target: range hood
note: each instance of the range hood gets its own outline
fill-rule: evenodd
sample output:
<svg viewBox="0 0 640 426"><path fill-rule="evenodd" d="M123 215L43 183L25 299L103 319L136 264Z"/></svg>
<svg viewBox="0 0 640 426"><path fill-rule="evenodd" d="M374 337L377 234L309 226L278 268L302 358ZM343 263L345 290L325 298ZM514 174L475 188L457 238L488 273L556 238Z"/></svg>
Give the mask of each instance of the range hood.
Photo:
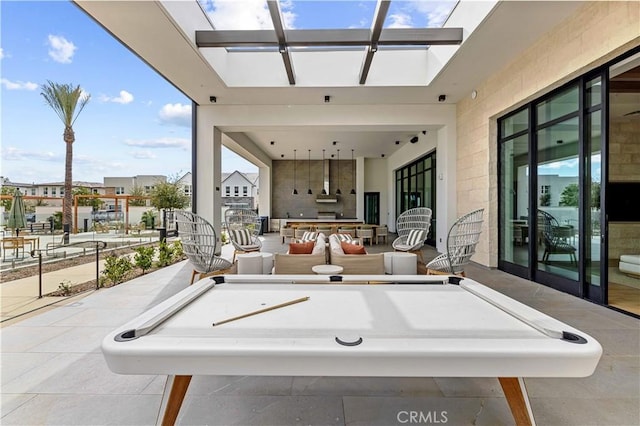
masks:
<svg viewBox="0 0 640 426"><path fill-rule="evenodd" d="M329 185L330 181L329 180L330 172L329 168L330 164L330 159L325 159L323 163L323 189L327 194L318 194L316 198L316 203L338 203L338 196L329 193Z"/></svg>
<svg viewBox="0 0 640 426"><path fill-rule="evenodd" d="M338 202L337 195L326 195L319 194L316 198L316 203L336 203Z"/></svg>

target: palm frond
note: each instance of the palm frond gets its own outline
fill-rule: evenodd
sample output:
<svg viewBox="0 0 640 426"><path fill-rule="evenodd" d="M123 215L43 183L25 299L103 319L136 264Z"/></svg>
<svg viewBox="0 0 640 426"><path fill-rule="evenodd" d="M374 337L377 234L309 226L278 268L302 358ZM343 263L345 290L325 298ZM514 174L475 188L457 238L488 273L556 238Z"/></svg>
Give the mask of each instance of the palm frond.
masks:
<svg viewBox="0 0 640 426"><path fill-rule="evenodd" d="M72 127L78 116L90 99L90 95L82 91L79 85L75 87L69 84L59 84L48 80L46 85L43 85L41 94L44 98L47 104L51 107L61 120L66 127Z"/></svg>

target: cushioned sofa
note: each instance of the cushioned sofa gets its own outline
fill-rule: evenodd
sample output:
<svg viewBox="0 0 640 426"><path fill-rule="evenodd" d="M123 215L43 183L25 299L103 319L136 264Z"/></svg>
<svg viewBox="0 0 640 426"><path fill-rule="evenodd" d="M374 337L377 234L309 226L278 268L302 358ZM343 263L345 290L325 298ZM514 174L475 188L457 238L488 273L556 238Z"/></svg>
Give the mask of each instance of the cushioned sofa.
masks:
<svg viewBox="0 0 640 426"><path fill-rule="evenodd" d="M329 263L343 267L343 274L377 274L382 275L385 273L384 266L384 257L383 253L373 254L346 254L343 248L342 243L337 234L331 234L329 237ZM356 240L357 245L361 245L360 241ZM364 247L361 248L364 252Z"/></svg>
<svg viewBox="0 0 640 426"><path fill-rule="evenodd" d="M311 253L306 254L296 253L303 245L295 242L290 243L289 250L286 254L278 253L274 254L274 274L313 274L312 267L316 265L327 264L326 241L326 236L322 233L318 233L315 239Z"/></svg>

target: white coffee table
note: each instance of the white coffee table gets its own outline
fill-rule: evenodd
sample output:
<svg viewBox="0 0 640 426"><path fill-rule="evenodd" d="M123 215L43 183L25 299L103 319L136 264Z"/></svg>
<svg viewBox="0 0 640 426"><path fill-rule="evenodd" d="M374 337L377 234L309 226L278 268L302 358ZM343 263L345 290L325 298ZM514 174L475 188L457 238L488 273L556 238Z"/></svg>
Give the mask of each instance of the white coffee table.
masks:
<svg viewBox="0 0 640 426"><path fill-rule="evenodd" d="M326 275L332 275L339 274L343 272L343 267L337 265L323 264L321 265L316 265L312 267L312 271L317 274Z"/></svg>

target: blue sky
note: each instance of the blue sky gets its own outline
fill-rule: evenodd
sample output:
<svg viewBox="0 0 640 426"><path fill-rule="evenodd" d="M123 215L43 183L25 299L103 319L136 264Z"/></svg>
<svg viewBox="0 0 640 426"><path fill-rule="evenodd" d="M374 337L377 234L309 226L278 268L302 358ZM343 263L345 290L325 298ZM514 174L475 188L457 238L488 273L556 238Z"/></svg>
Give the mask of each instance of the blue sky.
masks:
<svg viewBox="0 0 640 426"><path fill-rule="evenodd" d="M78 85L92 97L74 125L76 140L74 146L73 180L102 182L104 176L130 176L142 174L179 175L190 171L191 163L191 101L107 33L72 3L65 1L0 1L1 45L0 55L1 161L0 175L19 183L60 182L64 180L64 158L63 125L41 95L42 87L48 80L58 83ZM288 0L281 2L285 25L289 28L370 28L376 2L366 0L321 1L317 2ZM264 0L240 1L201 0L218 28L255 28L272 27ZM385 27L441 26L456 2L394 1L391 5ZM258 172L255 167L224 148L222 162L223 171Z"/></svg>
<svg viewBox="0 0 640 426"><path fill-rule="evenodd" d="M72 3L64 1L4 1L0 2L1 36L0 72L1 140L1 175L19 183L63 181L65 145L62 139L63 125L41 95L41 87L48 80L58 83L78 85L92 97L74 125L76 137L74 148L73 180L102 182L104 176L130 176L138 174L158 174L172 176L188 172L191 166L191 101L107 33ZM257 168L226 150L222 162L224 171L256 172Z"/></svg>

